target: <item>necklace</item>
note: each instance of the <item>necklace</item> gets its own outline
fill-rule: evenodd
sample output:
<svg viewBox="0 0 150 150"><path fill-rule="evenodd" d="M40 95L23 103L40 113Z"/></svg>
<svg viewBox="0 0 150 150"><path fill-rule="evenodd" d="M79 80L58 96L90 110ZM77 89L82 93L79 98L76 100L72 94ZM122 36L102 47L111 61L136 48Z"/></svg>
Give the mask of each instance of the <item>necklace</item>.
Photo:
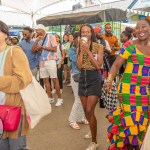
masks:
<svg viewBox="0 0 150 150"><path fill-rule="evenodd" d="M0 70L1 70L4 59L5 53L7 48L7 44L3 52L2 58L0 64Z"/></svg>

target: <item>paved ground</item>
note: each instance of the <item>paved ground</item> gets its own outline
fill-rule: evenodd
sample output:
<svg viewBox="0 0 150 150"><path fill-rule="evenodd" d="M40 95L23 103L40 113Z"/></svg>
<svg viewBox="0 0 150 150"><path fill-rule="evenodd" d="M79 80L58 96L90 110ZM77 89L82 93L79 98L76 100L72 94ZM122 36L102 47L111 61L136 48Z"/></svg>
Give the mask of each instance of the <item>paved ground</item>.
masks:
<svg viewBox="0 0 150 150"><path fill-rule="evenodd" d="M63 95L64 101L64 105L60 107L55 107L53 103L52 108L52 113L44 118L34 129L30 131L30 133L28 137L28 143L30 150L85 150L87 146L91 141L90 139L84 139L84 135L89 131L88 125L80 125L81 129L80 130L76 130L72 129L69 125L68 120L73 102L74 100L71 88L65 86L64 89ZM108 122L105 118L105 117L108 112L108 111L104 109L100 109L98 105L97 105L95 113L98 121L98 139L99 149L97 150L106 150L107 148L106 138Z"/></svg>

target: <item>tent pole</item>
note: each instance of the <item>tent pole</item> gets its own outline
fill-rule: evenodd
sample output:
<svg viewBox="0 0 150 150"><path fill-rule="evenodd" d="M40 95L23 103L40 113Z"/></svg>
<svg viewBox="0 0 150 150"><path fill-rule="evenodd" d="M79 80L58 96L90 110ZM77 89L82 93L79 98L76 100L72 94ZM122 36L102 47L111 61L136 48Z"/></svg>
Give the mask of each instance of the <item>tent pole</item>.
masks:
<svg viewBox="0 0 150 150"><path fill-rule="evenodd" d="M114 35L114 22L112 20L112 31Z"/></svg>
<svg viewBox="0 0 150 150"><path fill-rule="evenodd" d="M121 21L120 22L120 36L121 34L122 28Z"/></svg>
<svg viewBox="0 0 150 150"><path fill-rule="evenodd" d="M60 26L60 39L62 42L62 38L61 40L62 36L61 25Z"/></svg>
<svg viewBox="0 0 150 150"><path fill-rule="evenodd" d="M33 20L34 16L33 12L32 11L31 18L32 24L31 26L33 29L34 25L34 18Z"/></svg>

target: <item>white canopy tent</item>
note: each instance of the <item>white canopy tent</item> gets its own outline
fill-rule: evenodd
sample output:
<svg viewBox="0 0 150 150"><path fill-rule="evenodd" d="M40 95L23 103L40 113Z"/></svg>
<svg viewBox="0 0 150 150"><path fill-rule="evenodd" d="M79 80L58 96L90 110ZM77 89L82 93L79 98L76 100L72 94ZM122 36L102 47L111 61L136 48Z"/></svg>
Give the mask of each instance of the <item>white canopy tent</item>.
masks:
<svg viewBox="0 0 150 150"><path fill-rule="evenodd" d="M38 13L41 10L49 6L59 3L63 1L66 1L64 0L1 0L1 5L9 7L17 10L21 12L23 12L30 15L34 15Z"/></svg>
<svg viewBox="0 0 150 150"><path fill-rule="evenodd" d="M6 24L11 25L26 25L33 26L35 21L38 19L48 15L60 12L72 10L72 5L75 5L76 3L86 1L84 0L0 0L0 11L1 15L0 16L0 20L4 21ZM121 0L96 0L100 3L105 3L117 1L123 1ZM126 0L122 0L124 1Z"/></svg>
<svg viewBox="0 0 150 150"><path fill-rule="evenodd" d="M41 14L41 10L45 9L46 8L57 4L65 1L67 0L0 0L0 10L1 14L0 19L8 24L10 24L14 23L14 25L24 24L25 25L31 25L31 27L34 23L33 21L40 18L48 14Z"/></svg>

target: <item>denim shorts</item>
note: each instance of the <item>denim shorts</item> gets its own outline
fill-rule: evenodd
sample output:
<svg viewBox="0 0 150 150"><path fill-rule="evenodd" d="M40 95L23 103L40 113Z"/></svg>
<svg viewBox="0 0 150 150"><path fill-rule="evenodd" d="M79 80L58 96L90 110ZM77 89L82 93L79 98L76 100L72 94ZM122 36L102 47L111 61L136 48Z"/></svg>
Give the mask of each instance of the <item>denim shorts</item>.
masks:
<svg viewBox="0 0 150 150"><path fill-rule="evenodd" d="M81 96L93 96L91 95L100 96L101 94L101 81L100 72L97 70L81 70L81 72L79 82L79 86L78 95Z"/></svg>

